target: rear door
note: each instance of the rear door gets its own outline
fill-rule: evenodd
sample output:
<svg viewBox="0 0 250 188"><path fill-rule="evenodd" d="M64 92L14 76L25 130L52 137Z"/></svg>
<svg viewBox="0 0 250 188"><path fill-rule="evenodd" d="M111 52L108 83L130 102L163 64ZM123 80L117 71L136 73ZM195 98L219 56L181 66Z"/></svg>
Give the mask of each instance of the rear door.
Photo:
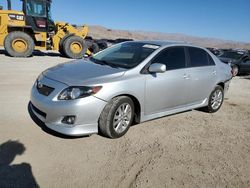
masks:
<svg viewBox="0 0 250 188"><path fill-rule="evenodd" d="M188 84L189 92L188 99L188 103L191 104L201 103L204 99L208 98L215 86L217 77L217 73L215 63L210 55L204 50L200 48L192 47L186 47L186 50L188 58L188 64L187 73L189 81Z"/></svg>
<svg viewBox="0 0 250 188"><path fill-rule="evenodd" d="M163 73L158 73L150 74L152 73L145 74L146 79L145 100L145 114L148 115L161 112L173 108L187 104L186 103L187 91L187 84L188 80L185 79L186 72L185 67L186 69L186 65L185 52L184 47L172 47L164 50L157 55L151 62L151 64L158 63L165 64L167 68L167 71Z"/></svg>

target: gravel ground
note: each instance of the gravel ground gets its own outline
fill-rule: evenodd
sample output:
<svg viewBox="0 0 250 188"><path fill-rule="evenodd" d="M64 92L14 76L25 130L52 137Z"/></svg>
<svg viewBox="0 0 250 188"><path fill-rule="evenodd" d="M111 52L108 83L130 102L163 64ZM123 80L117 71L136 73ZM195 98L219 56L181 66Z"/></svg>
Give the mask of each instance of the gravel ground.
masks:
<svg viewBox="0 0 250 188"><path fill-rule="evenodd" d="M250 88L250 76L238 77L232 80L228 97L220 111L214 114L210 114L195 110L170 116L133 126L125 136L119 139L111 140L98 135L78 138L64 138L43 130L30 118L27 108L31 87L40 72L61 62L69 61L69 59L61 58L57 53L37 53L33 57L24 59L5 57L3 50L0 50L0 119L0 187L12 186L29 187L33 186L66 188L71 187L193 187L250 187L250 102L249 98Z"/></svg>

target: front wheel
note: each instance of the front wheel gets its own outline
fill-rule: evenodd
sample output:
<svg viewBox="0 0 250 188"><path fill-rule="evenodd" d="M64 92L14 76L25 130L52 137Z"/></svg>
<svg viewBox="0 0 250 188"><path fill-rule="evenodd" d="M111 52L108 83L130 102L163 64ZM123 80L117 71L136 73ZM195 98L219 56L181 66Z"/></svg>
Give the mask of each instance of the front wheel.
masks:
<svg viewBox="0 0 250 188"><path fill-rule="evenodd" d="M102 134L105 136L112 138L118 138L122 136L127 132L133 121L134 115L134 104L132 100L128 97L124 96L120 96L113 99L107 104L100 116L99 123L99 128Z"/></svg>
<svg viewBox="0 0 250 188"><path fill-rule="evenodd" d="M208 106L204 108L207 112L212 113L217 112L220 108L221 107L224 100L224 91L222 87L218 85L217 85L210 95L208 103Z"/></svg>
<svg viewBox="0 0 250 188"><path fill-rule="evenodd" d="M87 49L84 39L78 36L69 36L63 43L63 49L61 49L67 57L74 59L79 59L83 58L85 53Z"/></svg>

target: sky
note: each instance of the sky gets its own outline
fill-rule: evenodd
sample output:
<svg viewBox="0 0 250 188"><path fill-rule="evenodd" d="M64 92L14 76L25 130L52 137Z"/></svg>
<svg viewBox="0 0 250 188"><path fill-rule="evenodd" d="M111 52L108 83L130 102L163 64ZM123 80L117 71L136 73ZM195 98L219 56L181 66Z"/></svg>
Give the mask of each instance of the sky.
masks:
<svg viewBox="0 0 250 188"><path fill-rule="evenodd" d="M93 25L98 25L113 29L118 29L142 31L148 31L170 33L181 33L194 36L203 37L216 38L250 43L250 0L106 0L108 1L100 0L52 0L52 16L55 21L64 21L73 24L84 25L82 24ZM18 1L19 0L12 0L13 4Z"/></svg>

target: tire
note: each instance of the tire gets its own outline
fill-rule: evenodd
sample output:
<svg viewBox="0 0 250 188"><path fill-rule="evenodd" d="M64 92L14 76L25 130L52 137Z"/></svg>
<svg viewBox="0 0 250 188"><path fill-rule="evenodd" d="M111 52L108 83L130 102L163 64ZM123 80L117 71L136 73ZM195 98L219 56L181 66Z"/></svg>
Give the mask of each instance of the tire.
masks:
<svg viewBox="0 0 250 188"><path fill-rule="evenodd" d="M70 34L66 35L60 40L59 45L59 52L62 56L63 57L67 57L63 48L65 40L69 37L71 36L75 36L73 34Z"/></svg>
<svg viewBox="0 0 250 188"><path fill-rule="evenodd" d="M74 59L79 59L83 58L86 51L87 51L87 47L84 40L81 37L77 36L69 36L63 43L63 51L67 57Z"/></svg>
<svg viewBox="0 0 250 188"><path fill-rule="evenodd" d="M222 87L218 85L217 85L210 95L208 103L208 106L204 108L204 110L210 113L214 113L218 111L222 105L224 100L224 91Z"/></svg>
<svg viewBox="0 0 250 188"><path fill-rule="evenodd" d="M59 47L59 53L60 53L62 57L66 57L66 55L62 47Z"/></svg>
<svg viewBox="0 0 250 188"><path fill-rule="evenodd" d="M237 76L239 73L239 67L236 65L234 65L232 69L233 71L233 77Z"/></svg>
<svg viewBox="0 0 250 188"><path fill-rule="evenodd" d="M28 34L20 31L16 31L9 33L5 39L4 44L5 49L8 55L12 56L13 57L28 57L32 55L35 46L34 41Z"/></svg>
<svg viewBox="0 0 250 188"><path fill-rule="evenodd" d="M100 50L104 50L104 49L108 48L108 45L106 41L98 41L97 43L98 45Z"/></svg>
<svg viewBox="0 0 250 188"><path fill-rule="evenodd" d="M121 97L117 97L111 100L105 107L100 116L99 121L99 130L101 134L107 137L112 138L118 138L122 136L127 132L133 121L134 117L134 104L130 97L122 96ZM125 113L126 109L128 110L127 114Z"/></svg>
<svg viewBox="0 0 250 188"><path fill-rule="evenodd" d="M98 44L94 42L90 48L89 48L92 53L94 54L98 52L99 52L100 49L99 48Z"/></svg>

